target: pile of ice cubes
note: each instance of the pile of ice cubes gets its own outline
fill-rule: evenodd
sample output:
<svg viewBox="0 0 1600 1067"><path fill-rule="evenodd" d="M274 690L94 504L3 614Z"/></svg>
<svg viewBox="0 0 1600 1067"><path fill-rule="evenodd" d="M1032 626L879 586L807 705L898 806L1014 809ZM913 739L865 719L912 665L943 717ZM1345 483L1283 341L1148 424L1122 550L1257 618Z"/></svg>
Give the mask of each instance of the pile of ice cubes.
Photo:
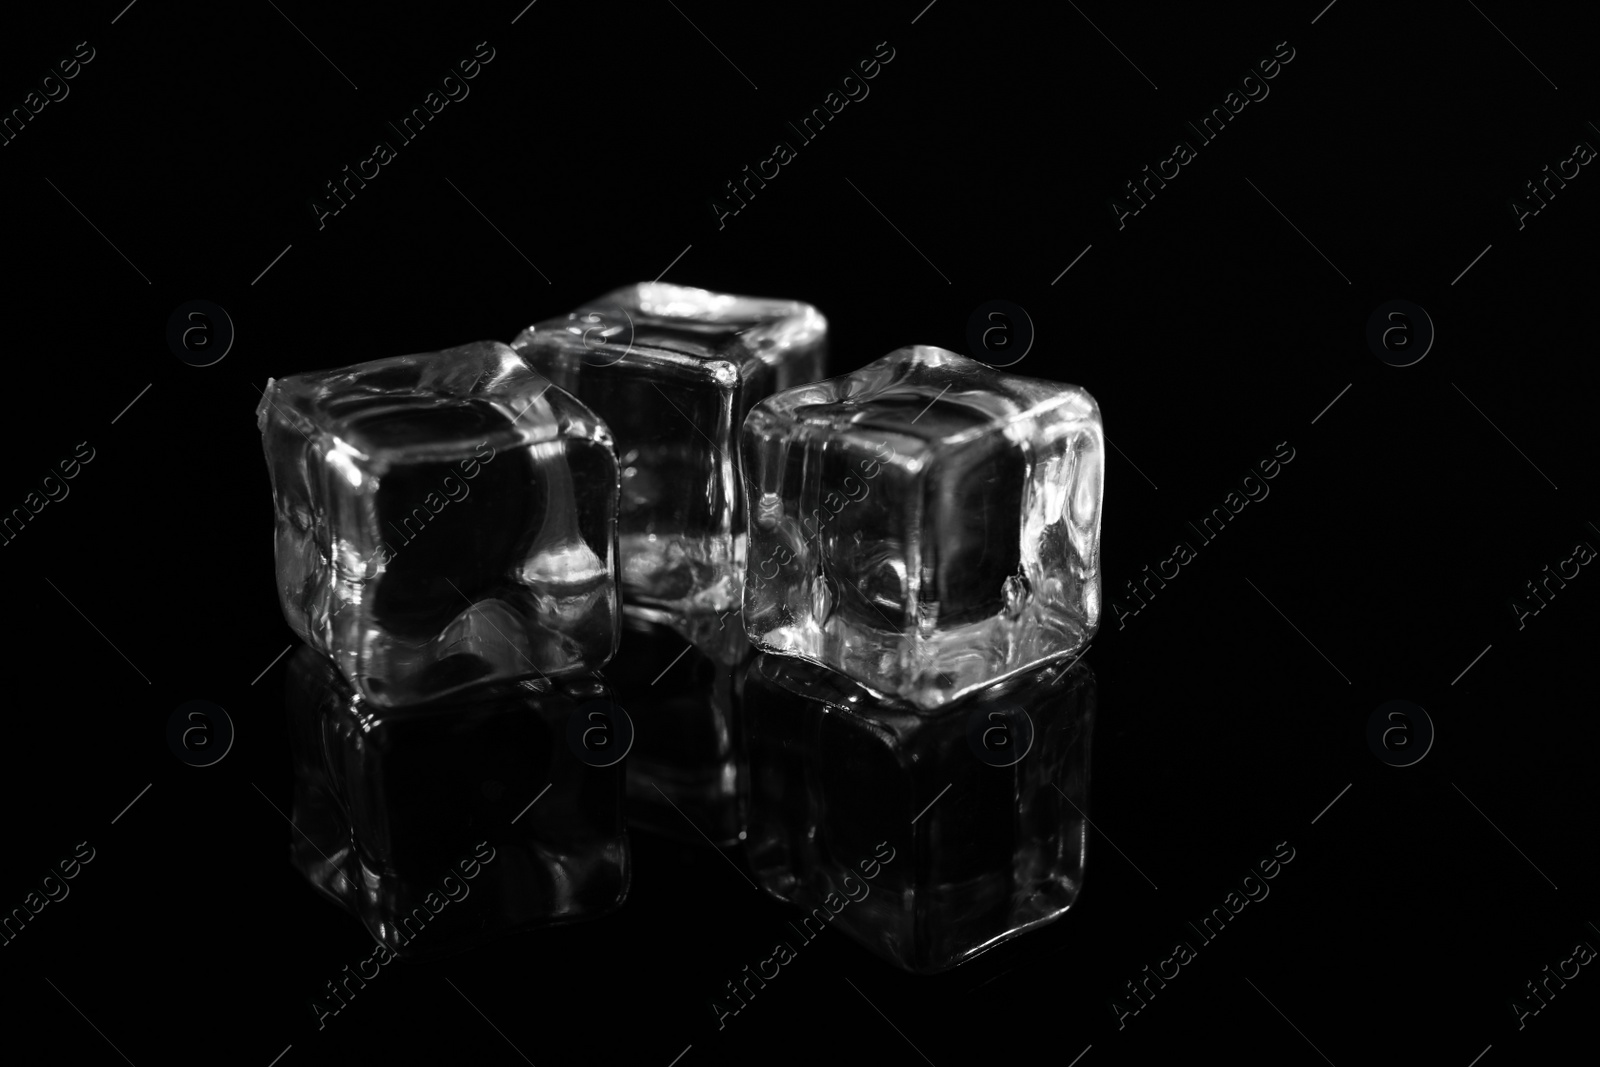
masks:
<svg viewBox="0 0 1600 1067"><path fill-rule="evenodd" d="M296 864L314 885L355 912L397 955L439 955L509 931L591 917L620 907L629 885L628 826L738 847L767 891L809 910L804 930L830 922L894 964L936 972L1067 910L1081 884L1093 677L1079 657L1098 626L1103 437L1097 404L1079 387L1009 374L940 348L904 347L854 372L823 381L828 325L811 305L653 283L627 287L526 329L509 345L490 341L269 381L257 413L274 490L278 592L286 619L306 645L292 665L289 704L296 765Z"/></svg>

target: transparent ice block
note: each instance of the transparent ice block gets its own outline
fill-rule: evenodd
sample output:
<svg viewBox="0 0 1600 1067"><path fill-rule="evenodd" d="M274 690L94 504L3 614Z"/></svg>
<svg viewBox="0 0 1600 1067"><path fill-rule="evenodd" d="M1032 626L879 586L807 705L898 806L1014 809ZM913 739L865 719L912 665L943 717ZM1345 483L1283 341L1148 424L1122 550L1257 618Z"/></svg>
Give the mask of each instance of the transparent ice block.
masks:
<svg viewBox="0 0 1600 1067"><path fill-rule="evenodd" d="M476 688L469 696L395 709L377 708L355 693L328 658L303 645L288 663L287 704L295 782L291 859L312 886L356 915L375 938L402 958L439 958L515 932L598 917L621 907L630 883L630 853L623 809L625 761L601 768L572 749L573 718L608 702L609 690L595 675Z"/></svg>
<svg viewBox="0 0 1600 1067"><path fill-rule="evenodd" d="M375 704L394 706L453 693L476 683L585 673L603 665L615 651L620 619L615 532L618 474L608 429L588 408L534 372L504 343L481 342L439 352L416 354L269 381L257 412L274 491L278 588L285 618L303 641L334 657L346 676Z"/></svg>
<svg viewBox="0 0 1600 1067"><path fill-rule="evenodd" d="M754 659L745 682L746 701L761 711L746 720L750 791L747 854L758 881L768 893L801 909L791 926L807 940L831 926L897 967L916 973L937 973L1067 913L1080 892L1086 862L1089 754L1096 699L1095 679L1085 661L1051 665L1000 683L931 715L906 704L884 701L831 670L795 658L763 654Z"/></svg>
<svg viewBox="0 0 1600 1067"><path fill-rule="evenodd" d="M539 372L589 405L611 427L621 470L621 496L618 518L624 603L628 614L673 627L708 654L731 664L741 653L717 617L739 608L745 541L743 496L738 459L738 430L752 404L771 393L820 377L825 356L826 322L816 309L802 302L731 295L649 282L616 290L563 315L526 328L513 343L516 350Z"/></svg>
<svg viewBox="0 0 1600 1067"><path fill-rule="evenodd" d="M1012 375L940 348L905 347L855 372L779 393L755 405L743 428L743 459L750 498L744 617L750 639L760 649L799 657L836 669L877 692L933 709L975 690L1076 652L1093 636L1100 616L1099 538L1104 449L1099 409L1090 394L1075 386Z"/></svg>

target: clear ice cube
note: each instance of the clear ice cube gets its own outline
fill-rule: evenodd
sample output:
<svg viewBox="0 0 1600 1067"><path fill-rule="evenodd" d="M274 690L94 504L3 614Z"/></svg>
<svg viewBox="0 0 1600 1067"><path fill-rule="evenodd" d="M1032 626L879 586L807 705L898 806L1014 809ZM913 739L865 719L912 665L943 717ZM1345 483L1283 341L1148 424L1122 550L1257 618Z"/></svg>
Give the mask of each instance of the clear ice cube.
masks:
<svg viewBox="0 0 1600 1067"><path fill-rule="evenodd" d="M1060 918L1075 903L1082 885L1087 851L1089 755L1096 700L1095 678L1084 660L1048 666L992 686L932 715L907 704L883 701L836 673L793 657L764 654L753 660L745 682L745 699L761 713L747 717L749 828L746 848L753 872L765 891L805 912L791 926L808 941L830 925L882 958L913 973L941 972L1016 936Z"/></svg>
<svg viewBox="0 0 1600 1067"><path fill-rule="evenodd" d="M782 392L757 403L744 425L742 454L750 500L744 618L751 641L761 649L800 657L836 669L880 694L895 695L928 709L1079 650L1094 634L1100 615L1099 540L1104 448L1099 409L1090 394L1072 385L1014 376L940 348L905 347L855 372Z"/></svg>
<svg viewBox="0 0 1600 1067"><path fill-rule="evenodd" d="M673 627L709 654L731 664L741 653L717 617L739 607L745 543L743 494L738 459L738 430L751 406L766 395L820 377L825 357L826 322L816 309L802 302L730 295L653 282L615 290L568 313L526 328L512 344L531 366L590 406L611 427L622 474L618 520L625 612Z"/></svg>
<svg viewBox="0 0 1600 1067"><path fill-rule="evenodd" d="M274 492L278 588L285 617L300 638L331 657L370 700L390 706L438 697L481 682L591 672L615 652L620 620L615 530L619 476L608 430L584 405L533 371L504 343L481 342L439 352L416 354L269 381L257 413Z"/></svg>
<svg viewBox="0 0 1600 1067"><path fill-rule="evenodd" d="M311 885L356 915L375 938L402 958L441 958L512 933L596 917L620 908L629 888L631 856L622 806L625 761L602 767L576 755L571 742L574 718L585 721L588 708L608 706L609 689L594 675L481 687L466 696L399 708L377 708L355 693L330 660L304 645L289 661L286 698L295 782L291 860Z"/></svg>

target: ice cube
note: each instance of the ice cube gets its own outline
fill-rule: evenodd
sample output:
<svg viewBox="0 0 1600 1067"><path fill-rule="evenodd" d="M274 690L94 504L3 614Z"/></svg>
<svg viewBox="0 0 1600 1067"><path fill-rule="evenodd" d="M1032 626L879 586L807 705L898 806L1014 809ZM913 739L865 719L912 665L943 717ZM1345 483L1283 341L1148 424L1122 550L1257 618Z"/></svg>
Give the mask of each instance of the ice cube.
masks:
<svg viewBox="0 0 1600 1067"><path fill-rule="evenodd" d="M628 758L627 791L629 824L655 833L698 844L708 840L720 846L735 845L744 831L741 796L744 767L741 749L743 712L741 690L750 650L737 611L730 611L724 624L743 654L730 664L706 654L672 628L625 614L619 653L603 673L635 727L634 743Z"/></svg>
<svg viewBox="0 0 1600 1067"><path fill-rule="evenodd" d="M303 640L334 658L350 680L374 703L391 706L438 697L480 682L591 672L615 652L620 620L615 532L618 474L608 429L588 408L531 370L503 343L481 342L439 352L405 356L270 381L257 412L274 491L278 587L285 618Z"/></svg>
<svg viewBox="0 0 1600 1067"><path fill-rule="evenodd" d="M616 290L561 316L530 326L517 337L513 346L538 371L588 405L611 427L621 470L621 497L618 519L625 612L673 627L708 653L732 664L741 652L717 617L739 608L745 539L743 494L738 461L738 430L752 404L769 394L820 377L825 356L826 322L813 306L795 301L745 297L652 282Z"/></svg>
<svg viewBox="0 0 1600 1067"><path fill-rule="evenodd" d="M761 712L746 719L750 790L747 851L754 874L767 892L807 913L793 923L797 936L810 940L829 924L893 965L918 973L942 972L1007 939L1061 917L1078 898L1086 861L1089 755L1096 697L1094 676L1082 659L1037 669L985 689L931 715L908 704L883 701L835 672L798 659L765 654L754 659L745 681L745 699Z"/></svg>
<svg viewBox="0 0 1600 1067"><path fill-rule="evenodd" d="M466 696L399 708L376 708L353 690L330 660L304 645L288 664L287 704L296 781L292 861L310 883L354 913L374 937L403 958L438 958L514 932L602 915L620 907L628 891L631 861L623 808L624 761L600 767L572 748L574 718L582 728L592 708L609 706L609 689L594 675L485 686Z"/></svg>
<svg viewBox="0 0 1600 1067"><path fill-rule="evenodd" d="M743 454L750 501L744 619L755 646L833 667L875 691L933 709L982 687L1078 651L1093 636L1100 616L1099 542L1103 457L1100 411L1090 395L1076 386L1010 375L946 350L921 346L900 349L856 372L778 393L755 406L743 427Z"/></svg>

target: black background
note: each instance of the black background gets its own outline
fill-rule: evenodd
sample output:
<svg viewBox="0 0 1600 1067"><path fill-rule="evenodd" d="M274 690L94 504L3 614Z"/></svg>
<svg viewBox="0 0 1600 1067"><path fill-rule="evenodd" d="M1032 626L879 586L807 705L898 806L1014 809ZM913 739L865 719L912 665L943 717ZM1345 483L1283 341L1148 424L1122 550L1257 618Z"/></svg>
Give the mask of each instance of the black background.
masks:
<svg viewBox="0 0 1600 1067"><path fill-rule="evenodd" d="M9 511L85 439L96 458L0 552L9 602L5 910L85 839L96 859L1 953L8 1043L77 1063L260 1063L418 1062L439 1054L485 1063L792 1061L1137 1063L1188 1055L1274 1063L1544 1063L1587 1032L1600 980L1588 966L1520 1030L1509 1003L1596 929L1592 565L1520 627L1509 601L1582 539L1600 547L1593 440L1596 179L1588 166L1520 230L1508 201L1581 140L1600 145L1592 44L1575 9L1535 13L1502 3L1105 5L656 3L279 6L109 1L5 19L0 105L9 110L83 39L96 56L0 155L10 356L1 505ZM306 1001L371 945L357 923L316 897L288 865L288 758L278 655L291 641L273 596L269 489L252 411L267 377L494 337L660 271L669 282L812 301L830 318L835 373L915 342L963 350L970 313L991 298L1024 306L1038 334L1017 372L1081 383L1100 401L1111 440L1102 529L1108 612L1088 657L1099 678L1088 875L1080 903L1057 924L936 979L906 977L829 933L720 1032L707 1004L725 980L767 955L790 911L756 894L711 847L635 837L635 886L619 915L431 964L391 966L320 1032ZM1271 889L1121 1030L1109 1003L1281 840L1296 852ZM1283 40L1295 56L1244 111L1121 230L1107 202ZM884 40L895 56L854 102L720 230L710 199ZM495 59L322 230L308 203L482 40ZM1193 563L1120 627L1110 602L1285 440L1296 458ZM191 698L226 707L239 733L223 763L193 769L167 750L167 716ZM192 298L226 307L238 336L220 364L187 366L165 344L168 314ZM1371 310L1398 297L1426 308L1438 337L1420 364L1390 367L1365 342ZM1424 706L1438 735L1420 764L1387 767L1366 743L1368 716L1391 698Z"/></svg>

